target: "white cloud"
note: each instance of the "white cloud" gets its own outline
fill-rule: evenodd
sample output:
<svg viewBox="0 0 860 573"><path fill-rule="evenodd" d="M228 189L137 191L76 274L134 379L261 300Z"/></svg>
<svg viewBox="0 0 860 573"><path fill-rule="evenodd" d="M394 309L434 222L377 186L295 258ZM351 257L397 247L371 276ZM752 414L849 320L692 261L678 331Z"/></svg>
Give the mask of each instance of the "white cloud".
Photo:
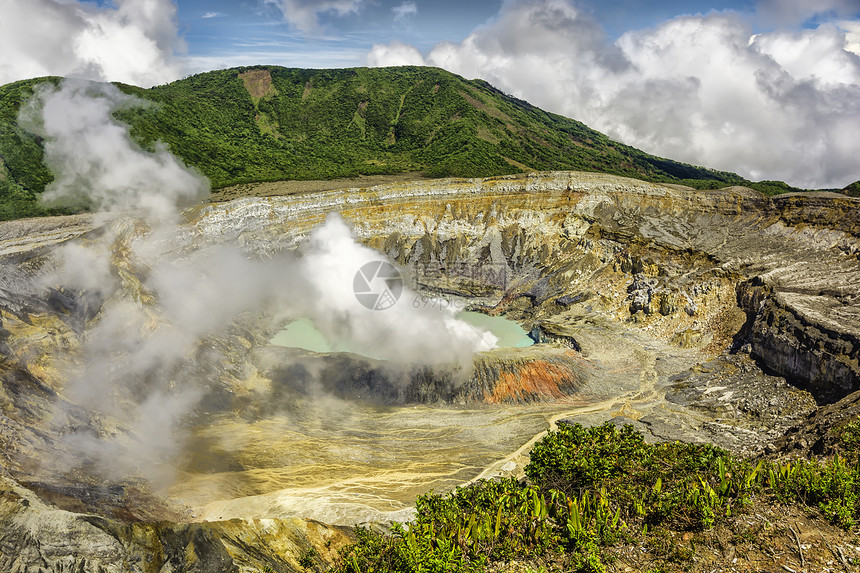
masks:
<svg viewBox="0 0 860 573"><path fill-rule="evenodd" d="M219 12L207 12L200 17L203 19L209 19L223 16L223 14Z"/></svg>
<svg viewBox="0 0 860 573"><path fill-rule="evenodd" d="M405 1L391 9L394 14L394 18L396 22L404 22L416 16L418 12L418 8L416 2L412 1Z"/></svg>
<svg viewBox="0 0 860 573"><path fill-rule="evenodd" d="M445 42L436 45L422 61L471 78L481 77L507 92L547 109L582 121L616 139L652 153L695 164L737 172L751 179L779 179L802 187L840 187L860 178L857 160L860 149L860 57L845 49L852 38L846 36L846 25L823 25L815 29L792 32L779 31L753 35L751 25L738 14L728 13L677 17L650 29L629 32L613 42L604 35L599 25L568 0L508 0L494 18L458 43ZM371 66L417 61L418 50L402 44L375 45L366 59Z"/></svg>
<svg viewBox="0 0 860 573"><path fill-rule="evenodd" d="M321 26L319 19L321 15L332 15L341 17L358 13L364 6L366 0L264 0L265 4L273 5L282 11L284 18L291 27L306 33L320 32Z"/></svg>
<svg viewBox="0 0 860 573"><path fill-rule="evenodd" d="M847 37L845 31L831 25L824 25L814 30L804 30L797 32L776 32L756 37L755 44L761 52L770 56L787 72L795 79L814 82L827 85L841 84L846 85L860 85L856 54L845 50Z"/></svg>
<svg viewBox="0 0 860 573"><path fill-rule="evenodd" d="M47 75L71 76L97 80L120 81L148 87L152 85L173 80L181 76L181 66L175 55L185 50L184 42L179 38L176 17L177 9L173 0L114 0L114 7L99 8L92 3L72 0L0 0L0 10L3 14L0 24L0 84L22 79Z"/></svg>
<svg viewBox="0 0 860 573"><path fill-rule="evenodd" d="M845 50L860 55L860 21L843 21L839 23L839 27L846 32L846 43L844 47Z"/></svg>
<svg viewBox="0 0 860 573"><path fill-rule="evenodd" d="M426 63L420 51L416 48L398 41L394 41L386 45L382 44L374 46L367 59L367 65L374 67L382 67L412 65L422 66Z"/></svg>

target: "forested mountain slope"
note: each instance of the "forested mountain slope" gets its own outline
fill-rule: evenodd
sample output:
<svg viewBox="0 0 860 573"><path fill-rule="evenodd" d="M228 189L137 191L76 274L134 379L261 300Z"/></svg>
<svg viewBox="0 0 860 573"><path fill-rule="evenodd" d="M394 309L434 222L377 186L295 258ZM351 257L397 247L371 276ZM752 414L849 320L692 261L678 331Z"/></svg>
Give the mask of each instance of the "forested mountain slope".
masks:
<svg viewBox="0 0 860 573"><path fill-rule="evenodd" d="M767 193L792 190L783 184L770 182L752 184L736 174L711 170L656 157L617 142L575 120L552 114L505 94L480 79L471 81L437 68L413 67L316 70L265 66L208 72L149 89L120 85L121 89L151 103L118 111L115 117L132 125L132 134L143 147L152 147L157 140L166 143L172 152L207 176L215 189L240 183L290 179L328 179L364 175L414 172L427 177L500 175L530 170L580 170L610 173L654 181L683 183L700 189L745 184ZM53 178L43 162L42 141L18 124L19 109L42 81L60 82L60 78L41 78L0 86L0 219L46 213L35 198Z"/></svg>

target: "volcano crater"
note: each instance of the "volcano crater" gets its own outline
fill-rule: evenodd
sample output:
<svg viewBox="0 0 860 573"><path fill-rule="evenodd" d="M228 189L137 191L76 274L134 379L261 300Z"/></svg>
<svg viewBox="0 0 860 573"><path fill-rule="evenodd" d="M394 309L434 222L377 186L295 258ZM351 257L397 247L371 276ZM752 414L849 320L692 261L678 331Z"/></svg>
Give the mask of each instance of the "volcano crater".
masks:
<svg viewBox="0 0 860 573"><path fill-rule="evenodd" d="M210 535L240 535L259 519L310 518L337 525L408 519L415 495L497 475L520 475L534 439L560 419L592 424L608 421L634 424L651 440L708 441L738 452L759 453L821 404L834 402L860 387L860 199L803 193L768 199L746 188L699 191L597 174L560 172L465 180L430 180L284 196L247 197L188 210L180 232L158 243L177 261L217 245L237 245L245 258L261 261L296 251L332 212L340 214L357 240L401 271L413 297L397 303L449 305L517 322L535 343L532 347L484 349L466 363L440 357L431 364L399 363L342 351L324 352L282 347L269 343L282 324L275 306L240 314L225 329L202 336L157 395L194 391L180 421L181 435L155 457L166 467L142 479L138 467L104 465L105 454L131 455L152 443L141 435L152 431L123 416L123 405L147 399L142 387L120 389L110 397L92 397L70 388L68 364L93 336L105 304L119 300L145 310L162 303L146 284L153 269L129 256L125 246L147 232L130 217L107 229L90 215L0 223L0 325L4 498L17 504L6 512L6 524L20 512L73 511L63 517L119 542L134 534L104 525L169 520L188 538L206 524ZM38 288L58 264L57 253L69 245L93 245L108 236L110 272L122 285L114 294ZM73 461L69 459L70 436L94 437ZM83 512L109 521L87 526L75 520ZM334 526L326 536L350 536Z"/></svg>

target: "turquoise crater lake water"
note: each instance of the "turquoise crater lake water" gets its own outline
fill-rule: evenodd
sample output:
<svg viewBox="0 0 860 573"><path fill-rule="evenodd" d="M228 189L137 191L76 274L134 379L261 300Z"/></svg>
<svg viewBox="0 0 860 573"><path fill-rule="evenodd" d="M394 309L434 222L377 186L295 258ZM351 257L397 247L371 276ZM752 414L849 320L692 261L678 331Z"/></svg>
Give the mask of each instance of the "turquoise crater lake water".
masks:
<svg viewBox="0 0 860 573"><path fill-rule="evenodd" d="M370 350L357 347L347 340L330 340L318 330L309 318L299 318L289 323L271 339L270 343L274 345L307 350L319 353L348 352L363 355L372 358L379 358ZM506 348L532 346L534 342L523 328L515 322L502 317L490 316L478 312L464 311L457 314L456 318L473 326L479 331L488 331L498 338L497 346Z"/></svg>

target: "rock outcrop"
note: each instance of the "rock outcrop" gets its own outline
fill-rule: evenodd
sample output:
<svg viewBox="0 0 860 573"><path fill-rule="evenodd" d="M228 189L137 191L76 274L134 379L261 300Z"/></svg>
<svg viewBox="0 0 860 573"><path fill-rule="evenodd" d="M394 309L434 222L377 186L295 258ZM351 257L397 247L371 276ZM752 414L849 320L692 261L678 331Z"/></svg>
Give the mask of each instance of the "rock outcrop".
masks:
<svg viewBox="0 0 860 573"><path fill-rule="evenodd" d="M266 569L295 573L306 572L309 566L331 566L337 557L337 551L355 540L350 529L292 518L279 519L235 520L213 523L123 522L92 515L67 512L45 504L32 492L5 478L0 479L0 570L14 572L35 570L57 572L77 571L115 573L139 573L181 571L205 573L222 571L256 573Z"/></svg>
<svg viewBox="0 0 860 573"><path fill-rule="evenodd" d="M311 373L304 367L295 367L296 363L311 358L308 352L289 348L267 347L255 353L254 361L261 373L278 385L287 385L301 394L323 391L343 399L362 400L387 404L455 403L524 404L562 399L582 390L586 383L589 367L578 353L557 345L548 347L502 348L482 353L476 357L473 370L467 374L446 365L397 367L382 361L346 353L335 353L318 357L315 362L321 370Z"/></svg>

